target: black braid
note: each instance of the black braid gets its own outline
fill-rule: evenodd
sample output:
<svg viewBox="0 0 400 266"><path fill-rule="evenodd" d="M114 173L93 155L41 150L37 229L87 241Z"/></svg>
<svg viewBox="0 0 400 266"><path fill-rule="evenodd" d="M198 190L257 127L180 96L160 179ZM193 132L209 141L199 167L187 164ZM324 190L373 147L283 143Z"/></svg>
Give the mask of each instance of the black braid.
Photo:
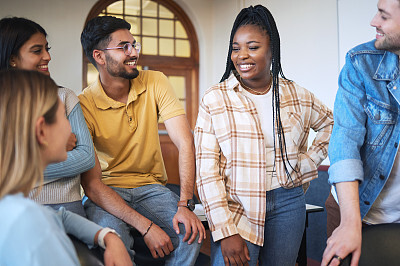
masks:
<svg viewBox="0 0 400 266"><path fill-rule="evenodd" d="M225 73L224 73L220 82L221 82L227 79L235 68L231 59L233 38L236 32L241 26L248 25L257 25L269 35L272 52L272 83L273 99L272 103L273 113L273 124L276 125L277 134L279 139L279 144L280 152L284 162L284 166L287 177L293 182L287 164L288 164L293 171L296 171L291 165L288 158L287 153L283 127L281 120L280 113L279 82L279 75L284 79L290 81L285 76L282 70L280 54L280 37L273 16L267 8L261 5L255 5L257 6L252 6L242 9L236 18L231 33ZM274 129L274 149L276 149L275 138L275 126Z"/></svg>

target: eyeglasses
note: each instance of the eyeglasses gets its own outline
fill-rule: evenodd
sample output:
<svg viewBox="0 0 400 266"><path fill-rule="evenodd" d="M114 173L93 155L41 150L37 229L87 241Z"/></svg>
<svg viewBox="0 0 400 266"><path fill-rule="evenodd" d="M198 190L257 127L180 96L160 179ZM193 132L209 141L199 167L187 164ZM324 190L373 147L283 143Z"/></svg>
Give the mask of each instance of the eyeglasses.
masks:
<svg viewBox="0 0 400 266"><path fill-rule="evenodd" d="M98 49L102 51L106 50L123 49L124 53L128 56L132 53L132 50L134 47L138 54L139 53L140 53L141 48L141 44L139 42L135 42L134 44L129 43L125 43L122 47L114 47L102 49Z"/></svg>

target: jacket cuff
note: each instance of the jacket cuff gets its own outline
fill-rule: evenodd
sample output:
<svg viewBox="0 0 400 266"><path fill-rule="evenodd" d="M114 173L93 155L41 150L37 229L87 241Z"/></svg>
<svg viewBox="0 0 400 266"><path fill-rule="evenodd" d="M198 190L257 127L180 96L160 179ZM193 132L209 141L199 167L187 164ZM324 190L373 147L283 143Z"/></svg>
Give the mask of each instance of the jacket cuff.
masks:
<svg viewBox="0 0 400 266"><path fill-rule="evenodd" d="M362 182L364 178L363 167L362 161L358 159L345 159L347 160L342 160L337 162L330 166L328 171L329 175L329 179L328 180L331 185L334 185L335 183L356 181L357 180Z"/></svg>

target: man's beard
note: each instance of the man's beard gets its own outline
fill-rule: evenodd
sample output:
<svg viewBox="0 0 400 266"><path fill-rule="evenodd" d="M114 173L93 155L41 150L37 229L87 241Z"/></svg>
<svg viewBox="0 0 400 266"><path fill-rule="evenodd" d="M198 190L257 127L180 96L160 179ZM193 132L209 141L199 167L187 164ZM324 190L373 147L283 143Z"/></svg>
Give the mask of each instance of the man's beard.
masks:
<svg viewBox="0 0 400 266"><path fill-rule="evenodd" d="M393 36L389 36L385 35L386 36L382 39L378 39L376 40L374 45L376 49L381 50L386 50L391 52L395 52L395 53L400 51L400 35Z"/></svg>
<svg viewBox="0 0 400 266"><path fill-rule="evenodd" d="M139 71L136 69L132 69L132 72L127 72L124 67L119 65L119 63L110 56L106 54L107 65L106 68L108 72L111 76L117 77L121 77L129 80L134 79L139 75Z"/></svg>

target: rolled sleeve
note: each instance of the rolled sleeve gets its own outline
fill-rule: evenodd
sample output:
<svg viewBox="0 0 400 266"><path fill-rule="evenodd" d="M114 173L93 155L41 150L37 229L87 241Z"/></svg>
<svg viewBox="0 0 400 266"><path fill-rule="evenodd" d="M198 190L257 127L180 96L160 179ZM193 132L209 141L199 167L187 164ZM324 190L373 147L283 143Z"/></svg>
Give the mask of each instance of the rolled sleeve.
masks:
<svg viewBox="0 0 400 266"><path fill-rule="evenodd" d="M362 161L357 159L349 159L345 160L342 160L330 166L329 170L328 171L329 175L329 179L328 180L331 185L341 182L359 181L363 181L363 178L364 174Z"/></svg>

